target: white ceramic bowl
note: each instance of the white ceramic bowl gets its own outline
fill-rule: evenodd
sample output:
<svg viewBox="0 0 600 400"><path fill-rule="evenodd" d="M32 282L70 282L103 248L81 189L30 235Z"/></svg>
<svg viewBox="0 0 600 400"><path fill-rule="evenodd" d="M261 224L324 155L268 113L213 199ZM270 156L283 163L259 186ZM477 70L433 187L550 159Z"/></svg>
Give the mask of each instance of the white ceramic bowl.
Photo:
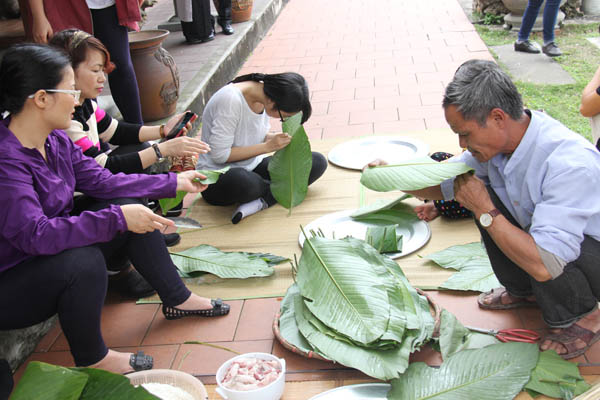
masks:
<svg viewBox="0 0 600 400"><path fill-rule="evenodd" d="M208 400L208 395L206 390L201 381L189 374L178 370L158 369L149 370L136 372L126 375L133 385L140 385L146 383L159 383L168 384L182 389L189 393L195 400Z"/></svg>
<svg viewBox="0 0 600 400"><path fill-rule="evenodd" d="M215 390L226 400L279 400L283 394L285 383L285 360L267 353L260 353L247 353L231 358L219 367L216 374L216 379L218 386ZM242 391L232 390L224 387L221 383L225 376L232 362L240 358L251 358L249 357L265 360L273 360L278 361L281 367L281 372L278 378L270 384L262 388L248 391Z"/></svg>

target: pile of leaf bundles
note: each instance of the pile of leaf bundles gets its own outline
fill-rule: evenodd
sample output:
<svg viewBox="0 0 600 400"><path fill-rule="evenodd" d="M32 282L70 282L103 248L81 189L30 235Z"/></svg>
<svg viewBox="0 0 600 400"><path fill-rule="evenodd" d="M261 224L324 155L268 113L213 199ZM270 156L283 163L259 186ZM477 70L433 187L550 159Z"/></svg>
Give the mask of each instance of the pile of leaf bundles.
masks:
<svg viewBox="0 0 600 400"><path fill-rule="evenodd" d="M386 192L396 190L412 191L438 185L444 181L472 170L473 169L464 163L458 162L437 162L428 157L414 159L407 162L394 165L387 165L369 168L365 169L361 176L360 183L372 190L380 192Z"/></svg>
<svg viewBox="0 0 600 400"><path fill-rule="evenodd" d="M384 380L396 378L407 368L409 355L430 339L434 329L434 321L426 298L418 294L410 284L397 264L392 260L380 254L364 241L350 237L338 240L316 236L305 240L301 257L296 266L296 283L289 288L281 307L280 328L281 336L289 343L305 352L314 352L322 357L359 370L372 377Z"/></svg>
<svg viewBox="0 0 600 400"><path fill-rule="evenodd" d="M301 112L287 119L282 125L282 131L290 135L291 139L290 143L285 147L275 152L268 166L268 170L271 178L270 189L273 196L279 204L288 209L290 214L292 208L300 204L304 199L307 193L308 187L308 181L312 165L312 154L309 139L301 123L302 114Z"/></svg>
<svg viewBox="0 0 600 400"><path fill-rule="evenodd" d="M204 273L211 273L221 278L232 278L243 279L253 277L263 277L272 275L274 271L272 267L289 259L266 253L224 252L210 245L200 245L180 252L171 253L172 260L178 269L180 276L187 278L193 278Z"/></svg>

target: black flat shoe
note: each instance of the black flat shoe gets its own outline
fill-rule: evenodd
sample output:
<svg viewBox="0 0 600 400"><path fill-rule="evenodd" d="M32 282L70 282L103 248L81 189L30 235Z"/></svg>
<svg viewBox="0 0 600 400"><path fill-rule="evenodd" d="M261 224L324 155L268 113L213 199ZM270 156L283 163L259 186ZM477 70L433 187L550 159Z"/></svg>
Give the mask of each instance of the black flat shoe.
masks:
<svg viewBox="0 0 600 400"><path fill-rule="evenodd" d="M520 43L516 42L514 44L514 49L515 51L528 53L535 54L540 53L540 49L533 43L528 40L525 41Z"/></svg>
<svg viewBox="0 0 600 400"><path fill-rule="evenodd" d="M205 43L214 40L215 36L215 34L214 29L207 37L203 38L186 38L186 42L189 44L196 44Z"/></svg>
<svg viewBox="0 0 600 400"><path fill-rule="evenodd" d="M177 233L172 233L168 234L163 234L163 238L165 243L167 247L172 247L180 243L181 239L181 236Z"/></svg>
<svg viewBox="0 0 600 400"><path fill-rule="evenodd" d="M561 56L562 54L561 50L556 45L553 41L542 47L542 52L548 56L550 57L554 57Z"/></svg>
<svg viewBox="0 0 600 400"><path fill-rule="evenodd" d="M139 371L148 370L153 368L153 357L149 355L144 355L143 351L139 351L130 356L130 361L129 363L134 370L135 371Z"/></svg>
<svg viewBox="0 0 600 400"><path fill-rule="evenodd" d="M226 35L232 35L234 32L234 30L231 25L231 21L226 21L224 22L220 22L218 23L222 29L222 33Z"/></svg>
<svg viewBox="0 0 600 400"><path fill-rule="evenodd" d="M119 274L109 280L109 287L115 290L124 296L137 299L151 296L156 293L155 289L141 276L138 271L132 268L123 275Z"/></svg>
<svg viewBox="0 0 600 400"><path fill-rule="evenodd" d="M183 206L183 201L182 201L174 207L169 210L165 213L162 214L166 217L178 217L182 214Z"/></svg>
<svg viewBox="0 0 600 400"><path fill-rule="evenodd" d="M211 299L212 309L194 310L182 310L175 307L167 306L163 304L162 311L164 315L167 320L172 320L190 316L211 317L222 316L228 314L230 310L230 306L222 301L222 299Z"/></svg>

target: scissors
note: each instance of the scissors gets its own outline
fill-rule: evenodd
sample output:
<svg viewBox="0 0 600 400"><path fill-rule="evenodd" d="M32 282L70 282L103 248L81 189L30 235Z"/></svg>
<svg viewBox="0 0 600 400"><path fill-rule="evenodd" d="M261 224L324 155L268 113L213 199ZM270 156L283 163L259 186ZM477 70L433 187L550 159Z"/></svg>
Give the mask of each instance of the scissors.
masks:
<svg viewBox="0 0 600 400"><path fill-rule="evenodd" d="M534 343L539 340L541 336L536 332L531 330L514 328L515 329L503 329L499 330L493 329L485 329L467 326L466 328L472 331L481 333L488 334L495 336L498 340L505 343L508 342L517 342Z"/></svg>

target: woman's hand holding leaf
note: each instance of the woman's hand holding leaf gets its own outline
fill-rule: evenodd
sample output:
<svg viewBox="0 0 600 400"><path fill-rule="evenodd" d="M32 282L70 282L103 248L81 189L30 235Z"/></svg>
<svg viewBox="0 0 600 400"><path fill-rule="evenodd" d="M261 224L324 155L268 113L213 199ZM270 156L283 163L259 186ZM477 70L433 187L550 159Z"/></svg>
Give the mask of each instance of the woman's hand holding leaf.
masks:
<svg viewBox="0 0 600 400"><path fill-rule="evenodd" d="M285 147L289 144L291 140L291 136L283 131L282 133L272 134L267 135L265 139L265 143L268 150L267 152L271 152L279 150Z"/></svg>
<svg viewBox="0 0 600 400"><path fill-rule="evenodd" d="M168 219L158 215L153 212L148 208L140 204L129 204L120 206L126 222L128 230L137 233L144 233L151 232L157 229L161 230L166 226L173 226L174 222Z"/></svg>
<svg viewBox="0 0 600 400"><path fill-rule="evenodd" d="M487 212L495 208L483 181L471 173L467 172L456 177L454 184L454 198L466 208L474 212L476 216L482 213Z"/></svg>
<svg viewBox="0 0 600 400"><path fill-rule="evenodd" d="M206 179L206 176L196 171L185 171L177 174L177 191L184 191L190 193L196 193L204 191L208 186L208 185L200 183L198 180L202 180Z"/></svg>

